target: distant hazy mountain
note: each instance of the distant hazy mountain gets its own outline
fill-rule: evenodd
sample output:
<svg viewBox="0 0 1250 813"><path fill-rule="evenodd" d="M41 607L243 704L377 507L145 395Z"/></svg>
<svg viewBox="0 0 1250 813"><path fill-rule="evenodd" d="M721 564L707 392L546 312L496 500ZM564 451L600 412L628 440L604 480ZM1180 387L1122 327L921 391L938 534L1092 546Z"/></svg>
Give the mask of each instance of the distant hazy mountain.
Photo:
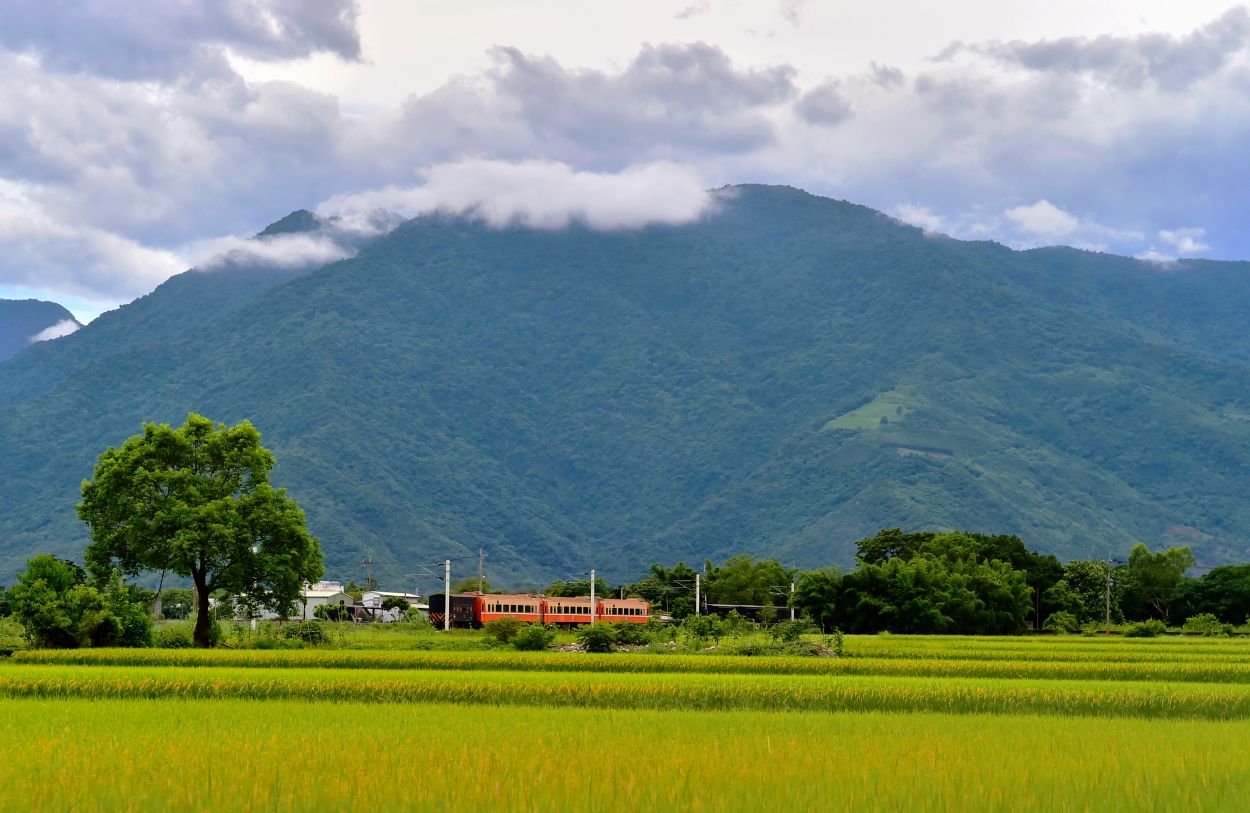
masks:
<svg viewBox="0 0 1250 813"><path fill-rule="evenodd" d="M70 312L59 304L35 300L0 300L0 361L6 360L37 341L43 341L65 335L76 330L81 326Z"/></svg>
<svg viewBox="0 0 1250 813"><path fill-rule="evenodd" d="M651 561L698 560L744 550L804 566L850 561L854 540L884 527L951 527L1020 534L1030 545L1071 558L1123 552L1134 542L1190 544L1205 563L1250 559L1250 344L1243 318L1250 306L1250 264L1149 263L1061 248L1022 252L928 235L874 211L780 187L736 187L715 215L690 226L621 231L502 229L437 216L413 220L363 248L359 255L296 278L260 282L246 275L187 274L110 316L108 339L92 337L96 322L60 345L55 376L40 376L27 352L0 367L0 452L8 467L0 486L0 580L7 580L33 550L77 554L86 538L71 509L99 451L137 432L145 419L180 423L191 409L229 423L250 417L278 458L275 480L304 505L334 575L356 576L362 555L396 583L422 564L487 551L491 580L518 586L597 567L611 579L635 576Z"/></svg>

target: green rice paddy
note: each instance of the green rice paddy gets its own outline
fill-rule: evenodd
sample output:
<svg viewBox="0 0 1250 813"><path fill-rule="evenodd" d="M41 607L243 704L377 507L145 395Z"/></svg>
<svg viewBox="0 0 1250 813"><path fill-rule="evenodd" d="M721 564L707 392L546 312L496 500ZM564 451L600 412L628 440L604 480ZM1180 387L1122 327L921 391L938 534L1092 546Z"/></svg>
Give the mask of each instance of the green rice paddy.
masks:
<svg viewBox="0 0 1250 813"><path fill-rule="evenodd" d="M1241 810L1250 791L1250 759L1242 753L1250 735L1250 641L1223 639L990 638L848 637L845 658L761 658L719 655L316 650L278 651L99 650L21 653L0 662L0 730L9 746L0 773L0 809L149 810L469 809L498 810L769 810L778 809L935 810Z"/></svg>

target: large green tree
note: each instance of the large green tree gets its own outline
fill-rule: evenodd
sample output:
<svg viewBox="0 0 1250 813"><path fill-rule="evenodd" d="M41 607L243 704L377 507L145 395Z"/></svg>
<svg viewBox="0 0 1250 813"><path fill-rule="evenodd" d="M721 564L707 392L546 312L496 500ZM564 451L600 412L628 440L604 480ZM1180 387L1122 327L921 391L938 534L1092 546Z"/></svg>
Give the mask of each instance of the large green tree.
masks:
<svg viewBox="0 0 1250 813"><path fill-rule="evenodd" d="M1155 553L1143 544L1138 544L1131 550L1125 570L1126 579L1124 600L1126 612L1134 619L1154 617L1164 621L1168 620L1169 608L1183 581L1185 572L1196 565L1196 560L1189 547L1174 547Z"/></svg>
<svg viewBox="0 0 1250 813"><path fill-rule="evenodd" d="M706 590L707 601L712 603L765 605L770 603L784 605L789 604L789 588L796 575L796 571L785 567L775 558L756 560L745 554L737 554L719 566L709 568Z"/></svg>
<svg viewBox="0 0 1250 813"><path fill-rule="evenodd" d="M1170 610L1177 621L1202 613L1212 613L1223 623L1244 624L1250 616L1250 564L1217 567L1198 579L1187 579L1179 585Z"/></svg>
<svg viewBox="0 0 1250 813"><path fill-rule="evenodd" d="M805 572L799 577L794 595L794 605L808 616L821 627L822 632L829 632L837 625L835 614L841 588L842 572L836 568L826 568L818 570Z"/></svg>
<svg viewBox="0 0 1250 813"><path fill-rule="evenodd" d="M269 485L268 476L275 459L261 444L260 434L247 420L231 428L192 413L182 427L145 423L142 433L101 454L92 479L83 483L78 515L89 526L92 540L85 553L87 566L95 575L116 569L132 575L142 571L166 571L192 579L198 601L194 638L198 646L210 646L209 594L223 589L247 607L289 614L304 584L320 578L324 569L318 543L306 530L303 510L282 491Z"/></svg>

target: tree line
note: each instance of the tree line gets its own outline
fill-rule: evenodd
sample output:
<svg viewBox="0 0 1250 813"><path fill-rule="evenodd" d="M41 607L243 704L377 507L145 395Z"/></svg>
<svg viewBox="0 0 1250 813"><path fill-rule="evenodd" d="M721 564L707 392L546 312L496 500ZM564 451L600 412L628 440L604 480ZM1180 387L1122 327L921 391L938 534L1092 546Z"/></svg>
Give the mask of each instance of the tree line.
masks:
<svg viewBox="0 0 1250 813"><path fill-rule="evenodd" d="M1119 565L1105 560L1076 560L1062 564L1055 556L1031 550L1017 536L961 532L905 532L895 527L856 542L856 565L849 571L834 567L805 571L785 567L775 559L756 560L740 553L719 566L706 563L702 577L709 603L792 606L824 629L866 634L885 631L918 634L1012 634L1032 630L1072 631L1090 623L1158 621L1175 626L1191 617L1208 614L1224 624L1241 625L1250 617L1250 564L1217 567L1198 579L1184 576L1197 563L1189 547L1174 547L1154 553L1139 543ZM676 566L653 565L649 576L624 588L678 618L694 613L693 582L696 571L680 561ZM792 597L786 594L790 583L795 585Z"/></svg>

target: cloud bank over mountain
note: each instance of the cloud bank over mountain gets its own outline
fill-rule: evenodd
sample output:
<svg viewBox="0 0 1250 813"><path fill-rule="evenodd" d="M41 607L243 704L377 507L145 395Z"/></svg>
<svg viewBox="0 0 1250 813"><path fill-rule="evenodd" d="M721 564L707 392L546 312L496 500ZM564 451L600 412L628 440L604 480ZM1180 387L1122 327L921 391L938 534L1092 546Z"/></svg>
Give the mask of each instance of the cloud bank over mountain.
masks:
<svg viewBox="0 0 1250 813"><path fill-rule="evenodd" d="M346 227L374 233L373 213L380 209L408 217L439 212L478 218L496 227L517 226L552 229L579 223L597 230L632 229L655 224L676 225L691 222L706 213L714 200L697 175L688 168L661 162L628 168L618 173L577 172L564 163L545 161L508 162L496 161L468 161L434 166L425 172L425 184L404 188L394 186L331 198L318 208L321 214L341 219Z"/></svg>
<svg viewBox="0 0 1250 813"><path fill-rule="evenodd" d="M832 72L804 56L762 56L710 27L726 11L713 2L666 12L693 35L683 41L640 42L630 58L594 66L506 42L481 43L482 67L447 76L384 108L362 109L308 78L350 66L366 71L371 57L369 37L395 9L381 3L233 0L223 3L78 3L51 13L44 4L18 0L0 12L0 296L15 289L75 300L86 311L110 307L144 293L171 274L207 260L205 247L241 251L243 238L288 211L322 203L322 210L359 214L374 205L415 213L441 209L547 228L578 220L596 228L629 227L701 217L709 203L704 189L742 181L787 183L874 206L931 231L1028 247L1056 242L1138 256L1250 257L1241 215L1250 203L1243 145L1250 133L1250 11L1235 6L1184 29L956 41L905 67L873 60L856 71ZM770 7L759 40L809 36L828 19L816 5L787 3ZM269 242L268 261L335 255L333 247ZM245 65L260 65L283 79L255 79ZM949 13L971 17L973 10L956 4Z"/></svg>

